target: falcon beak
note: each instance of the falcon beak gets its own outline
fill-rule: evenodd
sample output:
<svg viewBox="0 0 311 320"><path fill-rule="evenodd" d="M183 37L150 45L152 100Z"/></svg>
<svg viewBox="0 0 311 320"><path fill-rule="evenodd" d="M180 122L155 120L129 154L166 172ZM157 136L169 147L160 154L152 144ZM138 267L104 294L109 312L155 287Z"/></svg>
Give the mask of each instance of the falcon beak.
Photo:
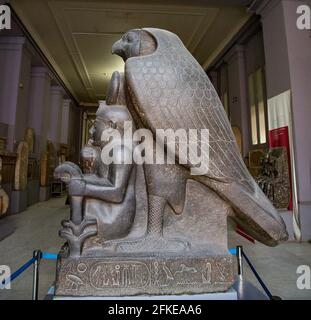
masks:
<svg viewBox="0 0 311 320"><path fill-rule="evenodd" d="M122 57L122 51L123 53L122 47L122 43L120 39L119 41L115 42L112 47L112 54L114 54L118 55Z"/></svg>

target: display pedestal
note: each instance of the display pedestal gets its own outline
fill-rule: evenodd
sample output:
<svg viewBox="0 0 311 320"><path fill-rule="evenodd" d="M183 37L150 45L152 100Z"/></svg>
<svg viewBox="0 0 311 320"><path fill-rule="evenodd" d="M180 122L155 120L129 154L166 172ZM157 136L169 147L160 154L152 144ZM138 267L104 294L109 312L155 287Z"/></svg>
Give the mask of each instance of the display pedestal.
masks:
<svg viewBox="0 0 311 320"><path fill-rule="evenodd" d="M27 190L14 190L13 192L12 190L10 205L10 212L14 214L17 213L21 212L27 209Z"/></svg>
<svg viewBox="0 0 311 320"><path fill-rule="evenodd" d="M207 300L213 301L218 300L238 300L238 296L237 292L233 287L226 292L218 293L199 294L191 295L168 295L158 296L160 295L154 296L135 296L113 297L114 296L108 297L72 297L52 296L52 300ZM54 288L50 290L53 292Z"/></svg>
<svg viewBox="0 0 311 320"><path fill-rule="evenodd" d="M267 296L248 281L244 280L237 279L233 287L226 292L222 293L215 293L192 295L183 295L149 296L135 296L113 297L67 297L55 296L55 286L51 287L45 299L48 300L125 300L123 301L130 300L204 300L208 301L223 300L270 300Z"/></svg>
<svg viewBox="0 0 311 320"><path fill-rule="evenodd" d="M39 180L32 180L28 182L27 189L27 205L30 206L38 202L39 202L40 186Z"/></svg>
<svg viewBox="0 0 311 320"><path fill-rule="evenodd" d="M49 186L43 187L41 185L40 190L40 200L41 202L49 200L51 196L50 195L50 188Z"/></svg>

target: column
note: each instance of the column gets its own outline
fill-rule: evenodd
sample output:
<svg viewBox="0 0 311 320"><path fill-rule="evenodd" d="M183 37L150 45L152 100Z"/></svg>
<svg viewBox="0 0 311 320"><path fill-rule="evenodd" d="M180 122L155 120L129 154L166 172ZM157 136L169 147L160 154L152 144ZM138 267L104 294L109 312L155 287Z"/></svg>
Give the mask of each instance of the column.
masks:
<svg viewBox="0 0 311 320"><path fill-rule="evenodd" d="M15 125L17 106L19 91L20 70L21 70L23 47L25 41L25 37L0 37L0 66L1 74L0 97L0 135L7 138L6 147L8 151L14 151L15 129Z"/></svg>
<svg viewBox="0 0 311 320"><path fill-rule="evenodd" d="M247 84L246 73L245 52L244 47L240 45L236 45L231 52L229 52L225 58L228 65L228 84L230 116L232 126L236 126L240 129L243 138L242 147L243 156L246 156L249 149L249 115L247 99Z"/></svg>
<svg viewBox="0 0 311 320"><path fill-rule="evenodd" d="M30 85L31 65L32 55L30 51L24 46L22 57L21 68L20 72L19 85L19 91L16 110L15 125L15 139L17 143L20 141L24 140L27 126L27 118L29 110L28 111L29 105L28 103L29 99Z"/></svg>
<svg viewBox="0 0 311 320"><path fill-rule="evenodd" d="M62 111L62 122L61 139L61 143L69 145L73 154L72 155L72 161L77 163L79 160L79 156L81 145L81 139L82 125L83 127L82 120L82 113L80 109L69 99L65 99L63 102Z"/></svg>
<svg viewBox="0 0 311 320"><path fill-rule="evenodd" d="M62 118L62 114L63 98L64 92L62 87L57 85L58 86L52 86L50 90L50 117L48 135L48 139L52 141L56 149L61 140Z"/></svg>
<svg viewBox="0 0 311 320"><path fill-rule="evenodd" d="M31 73L30 97L29 100L28 126L34 129L35 133L35 153L38 153L39 155L46 150L47 135L49 126L49 111L50 89L50 84L51 80L49 76L48 69L44 67L33 67Z"/></svg>
<svg viewBox="0 0 311 320"><path fill-rule="evenodd" d="M31 75L31 79L29 103L28 126L34 129L35 133L35 144L34 151L38 156L40 163L40 173L39 179L42 180L41 176L46 174L46 170L45 166L48 164L41 163L42 156L44 155L47 150L47 142L50 117L50 90L51 80L48 69L44 67L37 66L32 68ZM39 197L40 201L44 201L50 198L50 187L47 185L42 185L38 181L39 187Z"/></svg>
<svg viewBox="0 0 311 320"><path fill-rule="evenodd" d="M70 110L71 100L69 99L65 99L63 100L62 109L62 119L61 124L62 122L61 129L61 135L60 142L64 144L69 144L69 126Z"/></svg>
<svg viewBox="0 0 311 320"><path fill-rule="evenodd" d="M218 75L217 71L212 71L208 73L208 75L210 79L210 80L218 94L219 94L218 81Z"/></svg>

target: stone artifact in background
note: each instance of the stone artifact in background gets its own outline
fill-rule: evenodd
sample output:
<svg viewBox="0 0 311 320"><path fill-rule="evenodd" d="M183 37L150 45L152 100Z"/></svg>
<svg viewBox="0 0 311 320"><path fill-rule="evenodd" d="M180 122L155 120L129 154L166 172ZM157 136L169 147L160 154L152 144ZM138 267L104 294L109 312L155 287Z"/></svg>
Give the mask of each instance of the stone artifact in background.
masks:
<svg viewBox="0 0 311 320"><path fill-rule="evenodd" d="M61 164L65 162L65 161L69 161L69 160L71 153L70 146L66 144L60 144L59 149L58 153L57 151L58 159L58 164Z"/></svg>
<svg viewBox="0 0 311 320"><path fill-rule="evenodd" d="M55 167L55 152L53 143L51 141L47 141L46 149L41 156L40 163L40 186L44 187L45 186L49 186L53 178L53 174Z"/></svg>
<svg viewBox="0 0 311 320"><path fill-rule="evenodd" d="M35 132L33 128L27 128L25 134L24 141L27 143L28 147L29 154L35 153L34 152L35 136Z"/></svg>
<svg viewBox="0 0 311 320"><path fill-rule="evenodd" d="M255 178L260 187L276 208L281 209L287 209L290 203L291 190L290 183L290 179L288 161L288 157L286 148L281 147L279 148L273 148L268 150L265 155L261 160L262 164L262 168L259 173L257 177Z"/></svg>
<svg viewBox="0 0 311 320"><path fill-rule="evenodd" d="M253 150L249 151L248 164L249 170L253 177L257 177L259 173L262 169L262 160L260 160L264 157L265 153L263 149L255 149L257 150Z"/></svg>
<svg viewBox="0 0 311 320"><path fill-rule="evenodd" d="M14 190L25 190L27 186L28 163L28 157L29 153L28 148L28 144L24 141L23 141L19 143L17 150L17 159L15 169L15 173Z"/></svg>
<svg viewBox="0 0 311 320"><path fill-rule="evenodd" d="M59 234L68 241L61 250L57 265L56 296L116 296L139 295L190 294L227 291L234 282L234 258L228 253L227 238L227 220L230 216L259 241L272 246L288 238L285 226L279 215L248 172L239 151L230 124L216 92L204 71L175 34L164 30L150 28L130 30L113 47L113 51L125 60L125 74L115 72L112 77L106 100L99 107L94 125L91 129L88 145L82 150L83 171L75 164L66 162L55 170L55 175L67 183L71 200L71 215L69 220L63 222L63 228ZM184 164L146 164L142 165L113 162L109 166L101 163L99 155L107 143L101 140L102 133L110 127L124 133L124 121L132 121L133 127L149 129L153 133L154 143L164 143L166 155L176 147L178 155L179 143L169 144L155 136L157 129L185 129L188 133L192 129L209 129L209 144L199 144L201 153L209 153L209 165L207 173L192 175L192 169L197 169L189 156ZM133 155L134 146L122 144L113 155L118 158L120 154Z"/></svg>
<svg viewBox="0 0 311 320"><path fill-rule="evenodd" d="M6 147L6 138L2 137L0 137L0 152L3 151L5 151Z"/></svg>
<svg viewBox="0 0 311 320"><path fill-rule="evenodd" d="M3 188L2 187L2 159L0 156L0 215L6 213L7 210L9 205L9 198L7 194Z"/></svg>

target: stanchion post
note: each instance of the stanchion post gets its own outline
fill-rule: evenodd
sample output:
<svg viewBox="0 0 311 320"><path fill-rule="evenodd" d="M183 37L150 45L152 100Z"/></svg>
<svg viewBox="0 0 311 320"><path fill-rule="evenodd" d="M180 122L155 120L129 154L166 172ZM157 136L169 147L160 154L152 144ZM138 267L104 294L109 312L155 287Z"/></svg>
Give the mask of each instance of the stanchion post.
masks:
<svg viewBox="0 0 311 320"><path fill-rule="evenodd" d="M38 296L39 280L39 268L41 257L42 254L40 250L35 250L33 253L33 258L34 256L35 260L33 267L33 287L32 296L32 300L38 300Z"/></svg>
<svg viewBox="0 0 311 320"><path fill-rule="evenodd" d="M243 253L243 247L241 246L237 246L236 254L237 258L238 271L238 275L240 280L243 280L243 256L242 251Z"/></svg>

